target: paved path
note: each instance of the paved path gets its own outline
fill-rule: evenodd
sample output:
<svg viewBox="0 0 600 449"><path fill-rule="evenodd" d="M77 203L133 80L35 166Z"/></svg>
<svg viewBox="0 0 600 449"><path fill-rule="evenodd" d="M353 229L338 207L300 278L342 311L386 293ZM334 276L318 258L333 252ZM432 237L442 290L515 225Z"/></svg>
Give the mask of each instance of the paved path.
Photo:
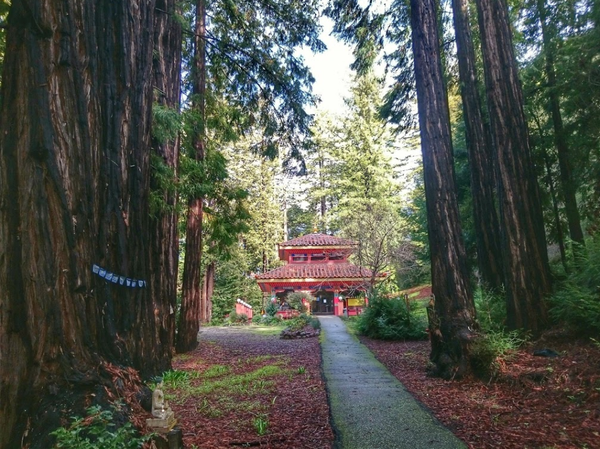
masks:
<svg viewBox="0 0 600 449"><path fill-rule="evenodd" d="M330 402L334 428L337 436L334 449L419 449L424 448L447 449L466 448L464 444L436 420L406 391L402 385L373 355L370 351L347 332L344 324L338 317L321 315L323 368Z"/></svg>

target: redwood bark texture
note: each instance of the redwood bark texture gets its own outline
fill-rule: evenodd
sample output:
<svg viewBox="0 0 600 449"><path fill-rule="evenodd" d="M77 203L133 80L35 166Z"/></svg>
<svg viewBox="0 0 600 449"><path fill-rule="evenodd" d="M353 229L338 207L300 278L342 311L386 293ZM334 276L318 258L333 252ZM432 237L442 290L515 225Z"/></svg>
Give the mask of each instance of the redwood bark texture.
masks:
<svg viewBox="0 0 600 449"><path fill-rule="evenodd" d="M543 298L550 292L551 283L544 227L537 180L529 145L527 124L524 115L522 91L519 79L513 47L507 4L505 0L477 0L478 17L481 34L488 107L494 144L497 154L501 232L507 307L507 325L513 329L526 329L537 333L547 324L547 308Z"/></svg>
<svg viewBox="0 0 600 449"><path fill-rule="evenodd" d="M167 307L160 278L151 278L151 230L148 207L153 45L155 26L155 0L97 2L89 0L13 1L8 23L0 118L0 380L0 448L52 447L45 432L59 426L61 413L70 413L73 398L95 393L98 402L112 381L101 368L107 363L134 367L149 377L170 366L169 318L160 317ZM93 263L119 275L148 282L145 288L129 288L106 280L92 273Z"/></svg>
<svg viewBox="0 0 600 449"><path fill-rule="evenodd" d="M203 290L201 271L202 259L203 198L193 198L189 200L186 228L186 249L184 261L182 288L182 299L176 343L176 350L180 353L188 352L196 348L198 343L197 339L201 321ZM205 104L206 82L206 4L205 0L196 0L195 34L194 39L194 64L192 76L192 88L194 109L198 113L199 121L194 128L196 133L193 137L194 155L195 159L200 162L205 159Z"/></svg>
<svg viewBox="0 0 600 449"><path fill-rule="evenodd" d="M475 55L470 26L467 0L454 0L452 2L463 110L470 169L474 225L477 248L478 266L483 284L488 288L499 290L503 286L504 278L501 261L499 221L495 203L495 168L493 160L493 151L490 147L491 139L484 123L475 63Z"/></svg>
<svg viewBox="0 0 600 449"><path fill-rule="evenodd" d="M175 312L177 308L177 282L179 258L177 200L177 195L173 192L165 192L162 199L167 207L151 218L151 272L150 276L154 298L155 316L160 334L160 340L166 342L160 349L171 355L175 342ZM155 10L153 74L154 102L179 111L180 106L182 39L182 29L177 17L179 0L156 0ZM166 142L152 141L153 150L160 156L165 164L177 173L180 148L180 140L177 136L174 140ZM160 188L152 178L151 188ZM164 299L158 302L156 298Z"/></svg>
<svg viewBox="0 0 600 449"><path fill-rule="evenodd" d="M455 183L450 125L447 97L443 80L436 15L436 2L432 0L411 0L411 19L413 47L423 162L429 238L432 272L432 290L435 297L435 312L430 319L430 331L432 348L431 359L436 367L436 374L446 378L462 376L470 372L469 349L475 323L475 313L460 223Z"/></svg>

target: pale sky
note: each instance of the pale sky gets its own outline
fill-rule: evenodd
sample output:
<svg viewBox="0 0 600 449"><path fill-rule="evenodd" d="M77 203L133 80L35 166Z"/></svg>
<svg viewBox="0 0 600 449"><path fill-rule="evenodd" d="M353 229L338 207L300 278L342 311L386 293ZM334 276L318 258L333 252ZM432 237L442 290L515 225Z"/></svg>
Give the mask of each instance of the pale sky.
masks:
<svg viewBox="0 0 600 449"><path fill-rule="evenodd" d="M315 79L313 87L313 92L320 97L322 102L318 110L328 110L335 113L341 113L344 108L343 99L350 96L349 89L352 78L352 72L349 67L353 60L352 52L350 47L340 42L334 37L330 35L332 27L332 21L327 18L322 18L323 31L321 37L328 49L322 53L312 54L309 50L302 53Z"/></svg>

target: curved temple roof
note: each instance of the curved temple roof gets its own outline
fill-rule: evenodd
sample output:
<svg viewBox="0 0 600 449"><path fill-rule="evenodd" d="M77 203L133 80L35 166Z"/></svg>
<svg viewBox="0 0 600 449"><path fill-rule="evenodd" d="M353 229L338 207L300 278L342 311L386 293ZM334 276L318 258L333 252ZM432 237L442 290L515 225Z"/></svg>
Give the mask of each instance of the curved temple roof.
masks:
<svg viewBox="0 0 600 449"><path fill-rule="evenodd" d="M372 275L372 271L366 268L360 267L348 262L343 263L303 264L288 264L265 273L257 275L256 280L261 281L291 279L369 279Z"/></svg>
<svg viewBox="0 0 600 449"><path fill-rule="evenodd" d="M279 248L286 247L312 247L316 246L337 247L347 247L356 246L356 243L350 240L325 234L317 233L304 235L279 244Z"/></svg>

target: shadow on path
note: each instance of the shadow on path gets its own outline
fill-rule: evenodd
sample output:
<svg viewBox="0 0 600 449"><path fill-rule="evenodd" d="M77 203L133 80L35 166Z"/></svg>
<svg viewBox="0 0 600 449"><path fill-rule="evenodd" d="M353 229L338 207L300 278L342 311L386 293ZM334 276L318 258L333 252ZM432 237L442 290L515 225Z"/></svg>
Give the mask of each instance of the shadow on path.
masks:
<svg viewBox="0 0 600 449"><path fill-rule="evenodd" d="M347 332L346 327L339 317L332 316L321 316L323 369L326 381L336 439L333 449L418 449L423 448L450 449L467 448L464 444L430 414L406 391L402 385L373 355L370 351Z"/></svg>

